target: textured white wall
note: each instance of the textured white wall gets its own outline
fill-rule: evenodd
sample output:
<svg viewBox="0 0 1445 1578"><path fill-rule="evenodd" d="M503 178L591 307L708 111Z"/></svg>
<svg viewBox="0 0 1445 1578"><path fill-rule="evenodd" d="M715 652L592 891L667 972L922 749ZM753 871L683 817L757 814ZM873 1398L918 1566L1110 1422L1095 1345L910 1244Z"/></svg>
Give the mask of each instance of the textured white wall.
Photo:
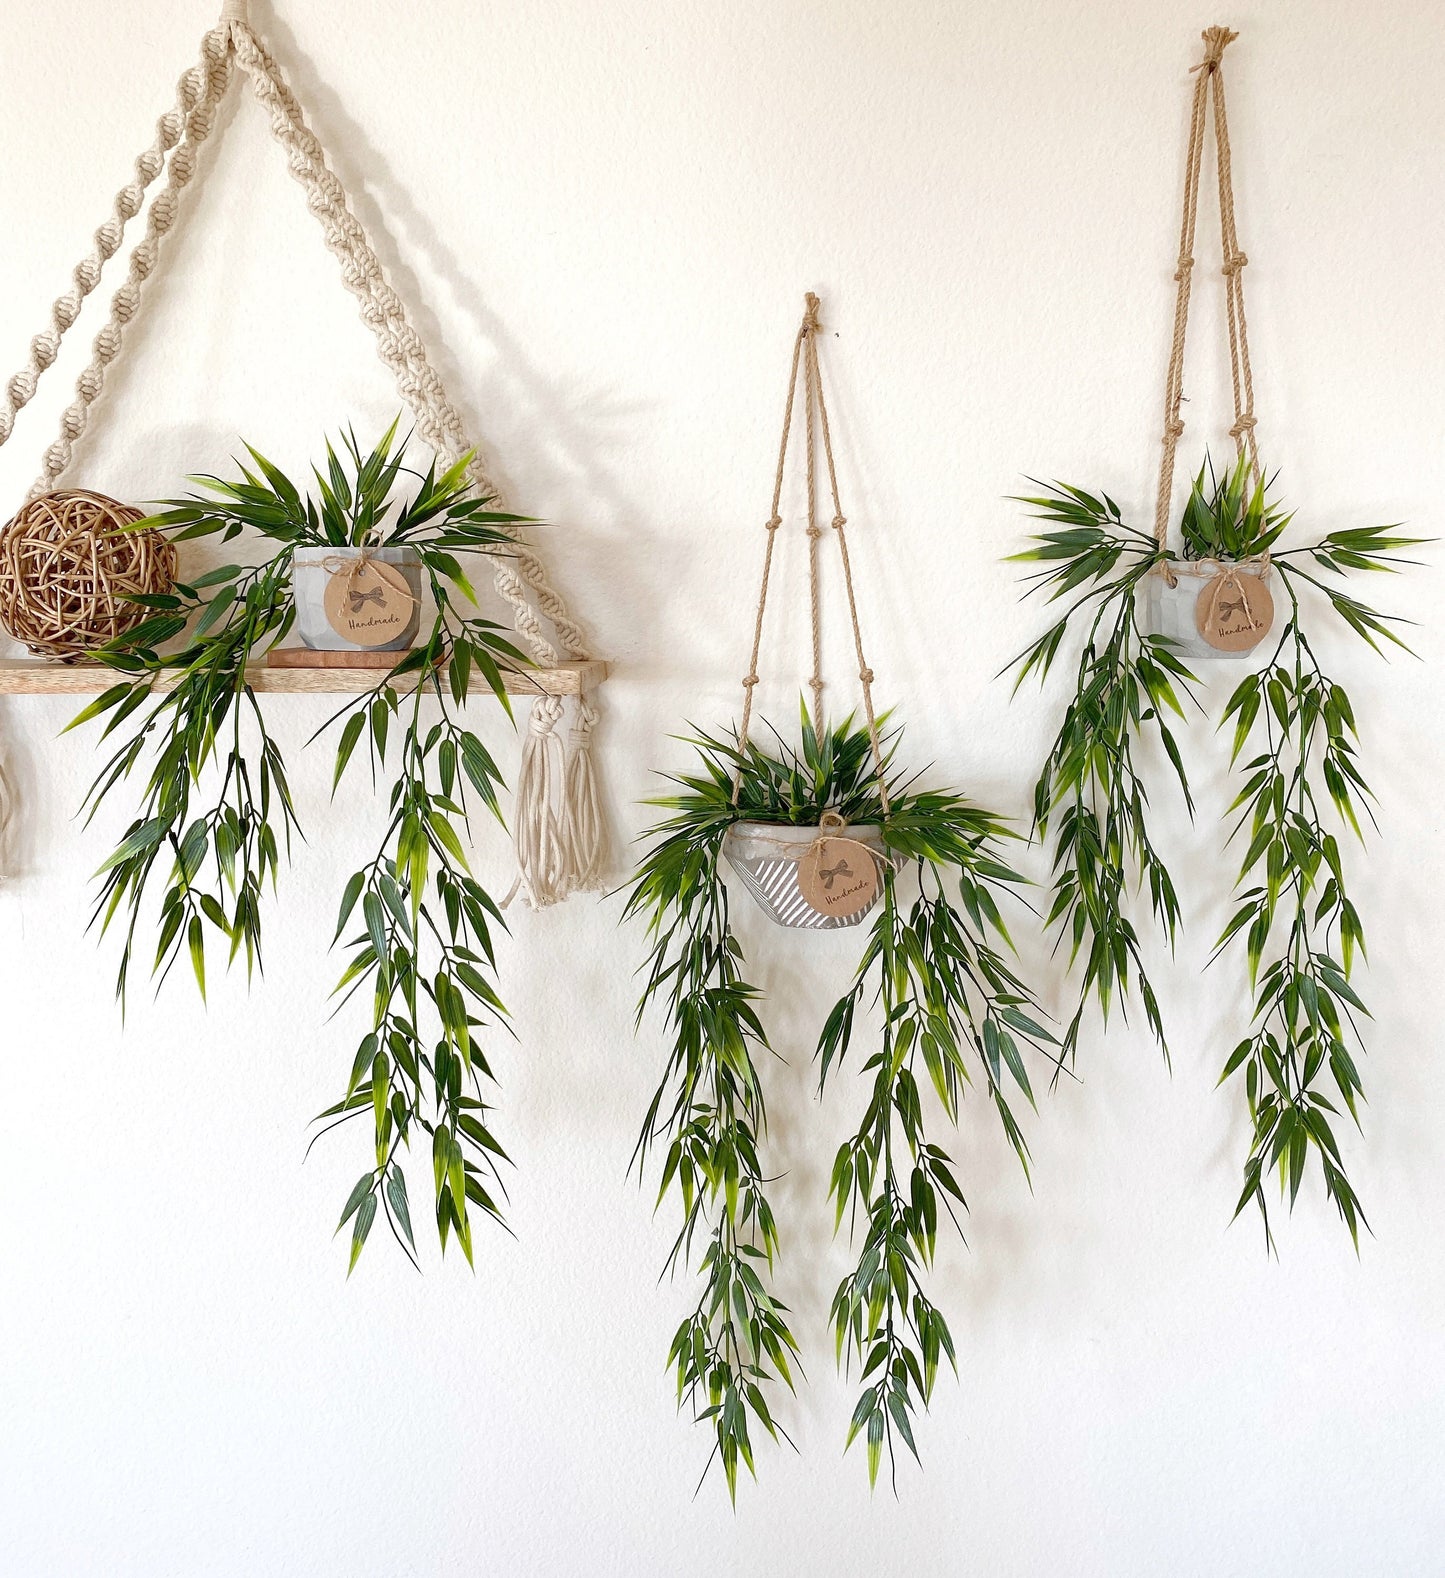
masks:
<svg viewBox="0 0 1445 1578"><path fill-rule="evenodd" d="M1211 1087L1245 1004L1236 968L1202 969L1228 893L1214 817L1226 797L1206 725L1194 741L1204 808L1193 830L1160 799L1191 922L1164 998L1177 1050L1172 1078L1141 1034L1091 1036L1080 1072L1031 1122L1033 1194L979 1110L957 1143L971 1197L970 1246L946 1245L935 1284L961 1348L961 1381L943 1380L897 1502L839 1454L853 1390L835 1375L824 1321L847 1250L830 1239L825 1172L862 1091L813 1098L810 1036L850 966L852 941L789 938L746 916L783 1052L772 1086L787 1296L807 1337L808 1388L783 1414L801 1452L767 1451L734 1516L717 1481L692 1498L706 1440L675 1415L661 1361L691 1288L654 1284L671 1225L623 1175L662 1045L630 1028L639 937L619 929L616 900L517 915L504 973L520 1039L499 1051L517 1238L483 1234L477 1275L428 1247L420 1279L378 1238L350 1283L330 1229L364 1139L333 1138L301 1165L305 1124L345 1079L353 1025L324 1019L336 890L378 813L355 783L331 807L321 757L296 773L308 832L270 923L266 981L218 983L206 1012L179 979L157 1004L140 989L123 1030L109 990L115 955L83 934L89 878L123 809L87 833L71 818L95 757L62 700L7 700L2 745L25 798L20 877L0 892L5 1035L0 1043L0 1568L21 1578L55 1575L502 1573L1334 1574L1439 1572L1445 1384L1445 1103L1437 1063L1441 766L1435 573L1383 588L1393 607L1422 619L1420 665L1324 640L1362 715L1384 834L1353 862L1373 949L1367 1131L1348 1151L1375 1232L1358 1258L1312 1187L1268 1262L1254 1221L1228 1225L1246 1133L1238 1100ZM1227 60L1264 445L1306 530L1403 518L1434 534L1444 491L1440 7L1425 0L1248 0L1226 16L1138 0L869 5L857 0L488 3L289 0L258 15L512 497L544 519L555 574L616 665L600 747L617 826L635 834L651 768L679 760L669 731L735 714L788 350L805 287L821 290L846 500L880 694L907 718L911 754L987 802L1017 814L1057 704L990 678L1038 626L1000 562L1024 528L1005 498L1028 472L1099 483L1142 518L1151 497L1190 66L1207 22L1243 30ZM253 104L229 104L72 475L127 498L160 497L247 439L297 465L343 420L374 430L396 399ZM211 19L205 0L13 0L0 35L0 362L17 364ZM1183 465L1226 425L1216 273L1202 266ZM79 361L70 356L0 458L0 497L18 501ZM803 670L800 620L781 620L760 705L789 717ZM267 704L294 747L325 715L319 699ZM506 851L487 845L481 866L505 884ZM799 537L782 588L801 590Z"/></svg>

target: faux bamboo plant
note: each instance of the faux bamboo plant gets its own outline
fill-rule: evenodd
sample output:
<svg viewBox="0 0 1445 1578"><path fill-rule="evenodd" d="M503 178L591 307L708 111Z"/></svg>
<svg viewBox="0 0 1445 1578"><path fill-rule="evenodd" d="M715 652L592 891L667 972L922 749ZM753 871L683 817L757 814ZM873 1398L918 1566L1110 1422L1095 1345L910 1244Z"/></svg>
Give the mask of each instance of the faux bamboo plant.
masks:
<svg viewBox="0 0 1445 1578"><path fill-rule="evenodd" d="M760 1062L769 1045L719 864L727 831L744 819L795 825L816 823L826 810L880 829L887 856L881 863L882 901L851 985L826 1016L815 1053L822 1092L852 1054L870 1081L871 1094L858 1130L837 1151L829 1185L839 1227L846 1215L858 1260L834 1294L831 1315L839 1362L856 1369L862 1385L847 1438L865 1438L871 1484L886 1450L893 1469L899 1439L913 1454L916 1407L929 1403L941 1355L956 1367L954 1340L923 1284L934 1257L940 1209L955 1222L964 1197L948 1153L925 1128L925 1085L953 1124L965 1089L977 1072L1015 1151L1027 1167L1028 1147L1010 1104L1019 1093L1034 1101L1024 1053L1053 1047L1029 991L1010 966L999 898L1023 880L1001 857L1003 822L952 793L920 791L892 776L896 736L883 755L885 810L869 732L849 719L830 730L818 727L803 708L800 747L697 735L694 769L672 779L679 791L652 802L665 810L629 894L626 913L646 919L651 944L639 1013L661 1007L672 1041L634 1156L640 1173L654 1149L662 1155L658 1202L673 1193L683 1216L666 1267L696 1267L702 1289L670 1346L679 1396L708 1427L732 1497L740 1461L754 1473L754 1427L777 1439L776 1387L793 1388L798 1347L788 1308L773 1292L781 1237L767 1196L766 1105Z"/></svg>
<svg viewBox="0 0 1445 1578"><path fill-rule="evenodd" d="M1395 569L1399 551L1422 541L1385 526L1335 530L1308 546L1278 546L1293 517L1280 510L1265 479L1253 480L1248 452L1220 477L1206 465L1195 479L1181 520L1182 561L1267 564L1284 596L1284 622L1264 667L1247 673L1232 690L1220 722L1233 728L1231 763L1244 759L1229 838L1243 848L1236 886L1238 907L1216 945L1216 956L1242 935L1254 1012L1248 1032L1223 1060L1221 1082L1243 1080L1252 1128L1237 1213L1254 1200L1272 1245L1264 1176L1275 1167L1292 1206L1313 1153L1327 1191L1356 1243L1363 1215L1335 1139L1336 1099L1358 1123L1360 1018L1367 1011L1350 978L1364 942L1360 917L1349 897L1339 830L1360 834L1371 793L1358 765L1355 710L1341 685L1323 671L1307 632L1310 602L1321 603L1374 649L1402 643L1385 616L1331 582L1334 576ZM1144 969L1127 893L1133 879L1147 891L1154 919L1172 946L1181 911L1173 880L1148 824L1149 795L1136 747L1149 738L1161 746L1192 815L1195 806L1171 723L1197 702L1197 677L1177 654L1173 641L1141 627L1140 595L1148 580L1178 561L1154 537L1127 526L1111 498L1056 483L1024 501L1049 525L1017 559L1043 566L1029 579L1052 600L1074 597L1064 613L1016 660L1017 683L1032 673L1047 679L1070 632L1082 636L1071 698L1034 790L1035 824L1053 843L1053 896L1049 918L1082 968L1080 1002L1062 1039L1072 1056L1090 998L1108 1015L1111 1004L1137 990L1148 1024L1168 1055L1157 995Z"/></svg>
<svg viewBox="0 0 1445 1578"><path fill-rule="evenodd" d="M338 1228L351 1225L350 1267L354 1267L379 1212L413 1260L415 1247L402 1154L421 1133L430 1147L436 1222L443 1250L452 1232L472 1260L472 1210L500 1218L499 1144L483 1082L492 1078L482 1035L506 1024L495 982L493 930L503 924L497 904L468 869L461 831L478 805L499 819L499 767L460 713L478 686L509 709L504 676L527 662L495 624L466 610L476 599L458 553L508 551L504 527L522 518L492 510L467 481L468 455L441 471L412 472L395 422L369 454L348 433L339 454L330 443L310 497L253 448L238 480L197 477L198 492L165 505L135 528L157 527L176 541L257 533L276 547L264 564L214 568L164 595L144 597L152 616L97 656L125 677L80 713L70 727L104 716L103 738L119 741L87 794L87 819L134 778L142 780L139 806L117 848L100 868L95 923L124 929L117 990L123 999L133 956L149 946L146 916L159 903L152 973L163 979L185 954L205 995L207 938L219 940L228 963L244 953L248 976L261 965L263 889L275 883L297 821L284 760L247 678L247 665L285 638L293 623L290 556L298 545L408 545L422 562L436 610L424 640L318 730L336 732L333 792L364 741L373 779L389 777L385 825L373 857L344 883L336 930L351 955L336 989L344 1001L365 990L371 1009L340 1100L318 1119L331 1126L370 1114L375 1158L350 1192ZM415 483L410 498L395 498L405 478Z"/></svg>

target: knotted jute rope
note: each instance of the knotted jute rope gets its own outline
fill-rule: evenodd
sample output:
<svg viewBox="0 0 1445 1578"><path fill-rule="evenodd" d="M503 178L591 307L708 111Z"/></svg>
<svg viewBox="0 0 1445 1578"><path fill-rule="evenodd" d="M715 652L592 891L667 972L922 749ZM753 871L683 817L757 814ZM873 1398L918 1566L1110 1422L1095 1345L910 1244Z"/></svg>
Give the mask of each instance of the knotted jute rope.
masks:
<svg viewBox="0 0 1445 1578"><path fill-rule="evenodd" d="M137 177L117 194L113 216L96 232L92 253L75 268L72 288L53 305L50 326L32 341L27 365L8 382L0 407L0 445L9 438L16 414L29 400L109 259L118 250L125 224L140 211L145 192L165 169L165 186L151 201L145 234L131 252L126 281L113 296L109 320L94 342L92 361L82 374L30 496L50 491L64 472L140 300L142 285L155 266L161 239L174 223L181 191L194 174L198 146L208 136L237 64L245 74L298 181L369 327L423 438L447 463L472 450L469 474L478 491L505 507L446 391L291 89L249 22L245 0L226 0L219 24L202 39L200 59L178 82L176 105L160 119L153 145L137 160ZM534 704L518 777L514 838L525 891L540 906L603 883L608 859L606 829L592 753L593 732L599 716L593 697L579 696L567 746L556 731L566 709L560 697L540 696ZM544 668L558 662L558 650L541 623L546 617L567 659L586 660L587 639L518 528L506 528L511 544L492 553L495 584L532 659Z"/></svg>
<svg viewBox="0 0 1445 1578"><path fill-rule="evenodd" d="M815 723L821 725L822 663L820 581L818 544L824 530L817 525L816 488L816 435L821 434L833 508L832 527L839 547L863 699L883 815L889 814L889 799L871 686L875 677L865 658L831 438L816 348L819 298L810 292L805 295L805 312L795 339L770 514L765 524L766 544L748 674L743 678L744 704L738 739L739 758L745 756L751 721L754 691L760 679L758 668L776 535L781 523L780 508L800 367L802 372L805 425L810 608L813 673L810 679ZM742 761L734 774L732 803L737 806L741 791Z"/></svg>
<svg viewBox="0 0 1445 1578"><path fill-rule="evenodd" d="M1255 431L1254 396L1243 288L1243 270L1249 261L1238 244L1233 194L1231 156L1222 65L1223 51L1238 35L1224 27L1211 27L1202 34L1206 47L1204 59L1193 69L1194 81L1177 273L1177 292L1164 404L1163 449L1156 500L1155 535L1161 549L1167 545L1177 446L1182 431L1183 375L1204 146L1211 102L1213 108L1222 252L1234 415L1230 433L1240 457L1247 455L1256 484L1261 474ZM1166 564L1163 571L1172 584L1172 575Z"/></svg>

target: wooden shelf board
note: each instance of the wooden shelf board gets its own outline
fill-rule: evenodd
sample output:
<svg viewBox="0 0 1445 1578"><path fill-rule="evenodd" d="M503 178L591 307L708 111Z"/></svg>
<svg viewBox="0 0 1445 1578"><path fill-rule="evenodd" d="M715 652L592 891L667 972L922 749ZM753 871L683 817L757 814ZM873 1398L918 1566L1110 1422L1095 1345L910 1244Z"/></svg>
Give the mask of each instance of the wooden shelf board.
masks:
<svg viewBox="0 0 1445 1578"><path fill-rule="evenodd" d="M38 658L0 658L0 694L97 694L124 680L126 676L101 664L81 663L69 665ZM248 668L248 681L255 691L271 693L358 694L371 690L382 676L376 667L271 667L255 663ZM594 688L606 678L609 670L604 660L575 661L507 675L507 692L517 695L576 695ZM173 672L163 671L156 676L156 689L173 688L177 678ZM399 689L412 688L416 677L407 674L396 682Z"/></svg>

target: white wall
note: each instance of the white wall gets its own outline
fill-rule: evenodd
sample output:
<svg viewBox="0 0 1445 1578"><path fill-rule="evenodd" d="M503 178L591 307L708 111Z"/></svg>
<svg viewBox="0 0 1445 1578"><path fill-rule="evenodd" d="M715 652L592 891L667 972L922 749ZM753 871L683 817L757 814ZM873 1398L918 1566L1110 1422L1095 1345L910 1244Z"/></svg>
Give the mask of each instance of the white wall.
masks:
<svg viewBox="0 0 1445 1578"><path fill-rule="evenodd" d="M935 1283L962 1352L921 1430L926 1469L869 1498L862 1457L839 1455L853 1390L835 1374L823 1326L847 1248L830 1240L825 1170L862 1089L813 1098L810 1037L849 969L854 942L785 936L746 916L785 1066L771 1083L788 1297L807 1336L808 1389L782 1413L801 1451L768 1451L733 1515L716 1480L692 1499L706 1439L674 1413L662 1358L691 1288L655 1284L671 1225L624 1174L663 1044L630 1028L640 943L611 900L516 916L504 972L520 1040L499 1050L517 1239L485 1234L476 1276L429 1246L420 1279L378 1239L349 1283L331 1228L363 1139L327 1142L302 1166L305 1125L344 1081L355 1026L324 1018L336 889L378 815L356 783L330 807L321 755L296 774L309 835L272 913L266 981L220 983L206 1012L180 980L156 1004L138 990L124 1029L109 992L115 952L83 934L89 879L124 808L87 833L71 818L95 757L63 699L7 700L2 747L24 797L19 876L0 893L4 993L0 1165L0 1569L40 1575L573 1573L1400 1574L1439 1572L1445 1355L1445 1101L1434 1056L1441 944L1437 575L1384 587L1390 606L1421 619L1420 662L1383 663L1331 634L1323 643L1361 711L1383 832L1352 864L1372 940L1368 1122L1348 1155L1374 1229L1359 1258L1313 1187L1267 1261L1254 1220L1228 1226L1246 1134L1239 1100L1212 1085L1246 1005L1237 967L1201 969L1228 898L1215 818L1226 797L1207 725L1193 742L1205 806L1195 829L1163 809L1191 923L1165 996L1177 1054L1172 1078L1142 1034L1091 1035L1080 1072L1032 1122L1033 1194L979 1110L957 1142L973 1203L969 1247L946 1246ZM910 755L989 803L1018 814L1057 704L990 678L1039 626L1000 560L1025 528L1007 496L1027 472L1101 484L1143 520L1152 492L1188 86L1208 8L1037 0L988 7L809 0L490 4L289 1L258 16L514 499L549 522L547 557L615 668L600 747L617 828L636 834L651 770L680 760L669 731L735 715L788 349L806 287L821 291L846 499L879 692L907 718ZM1438 199L1445 13L1427 0L1248 0L1227 63L1264 445L1306 532L1393 519L1440 531L1444 214ZM397 402L255 106L230 103L72 476L130 499L161 497L247 439L297 465L342 421L373 431ZM208 0L13 0L0 39L0 362L17 365L210 20ZM1202 265L1183 464L1225 440L1217 274ZM19 501L80 358L70 357L0 457L0 496ZM804 668L799 619L780 622L760 706L789 718ZM325 715L317 699L267 703L294 748ZM481 866L504 885L507 852L487 844ZM1070 989L1046 971L1045 1001L1065 1009ZM800 536L782 586L800 592Z"/></svg>

